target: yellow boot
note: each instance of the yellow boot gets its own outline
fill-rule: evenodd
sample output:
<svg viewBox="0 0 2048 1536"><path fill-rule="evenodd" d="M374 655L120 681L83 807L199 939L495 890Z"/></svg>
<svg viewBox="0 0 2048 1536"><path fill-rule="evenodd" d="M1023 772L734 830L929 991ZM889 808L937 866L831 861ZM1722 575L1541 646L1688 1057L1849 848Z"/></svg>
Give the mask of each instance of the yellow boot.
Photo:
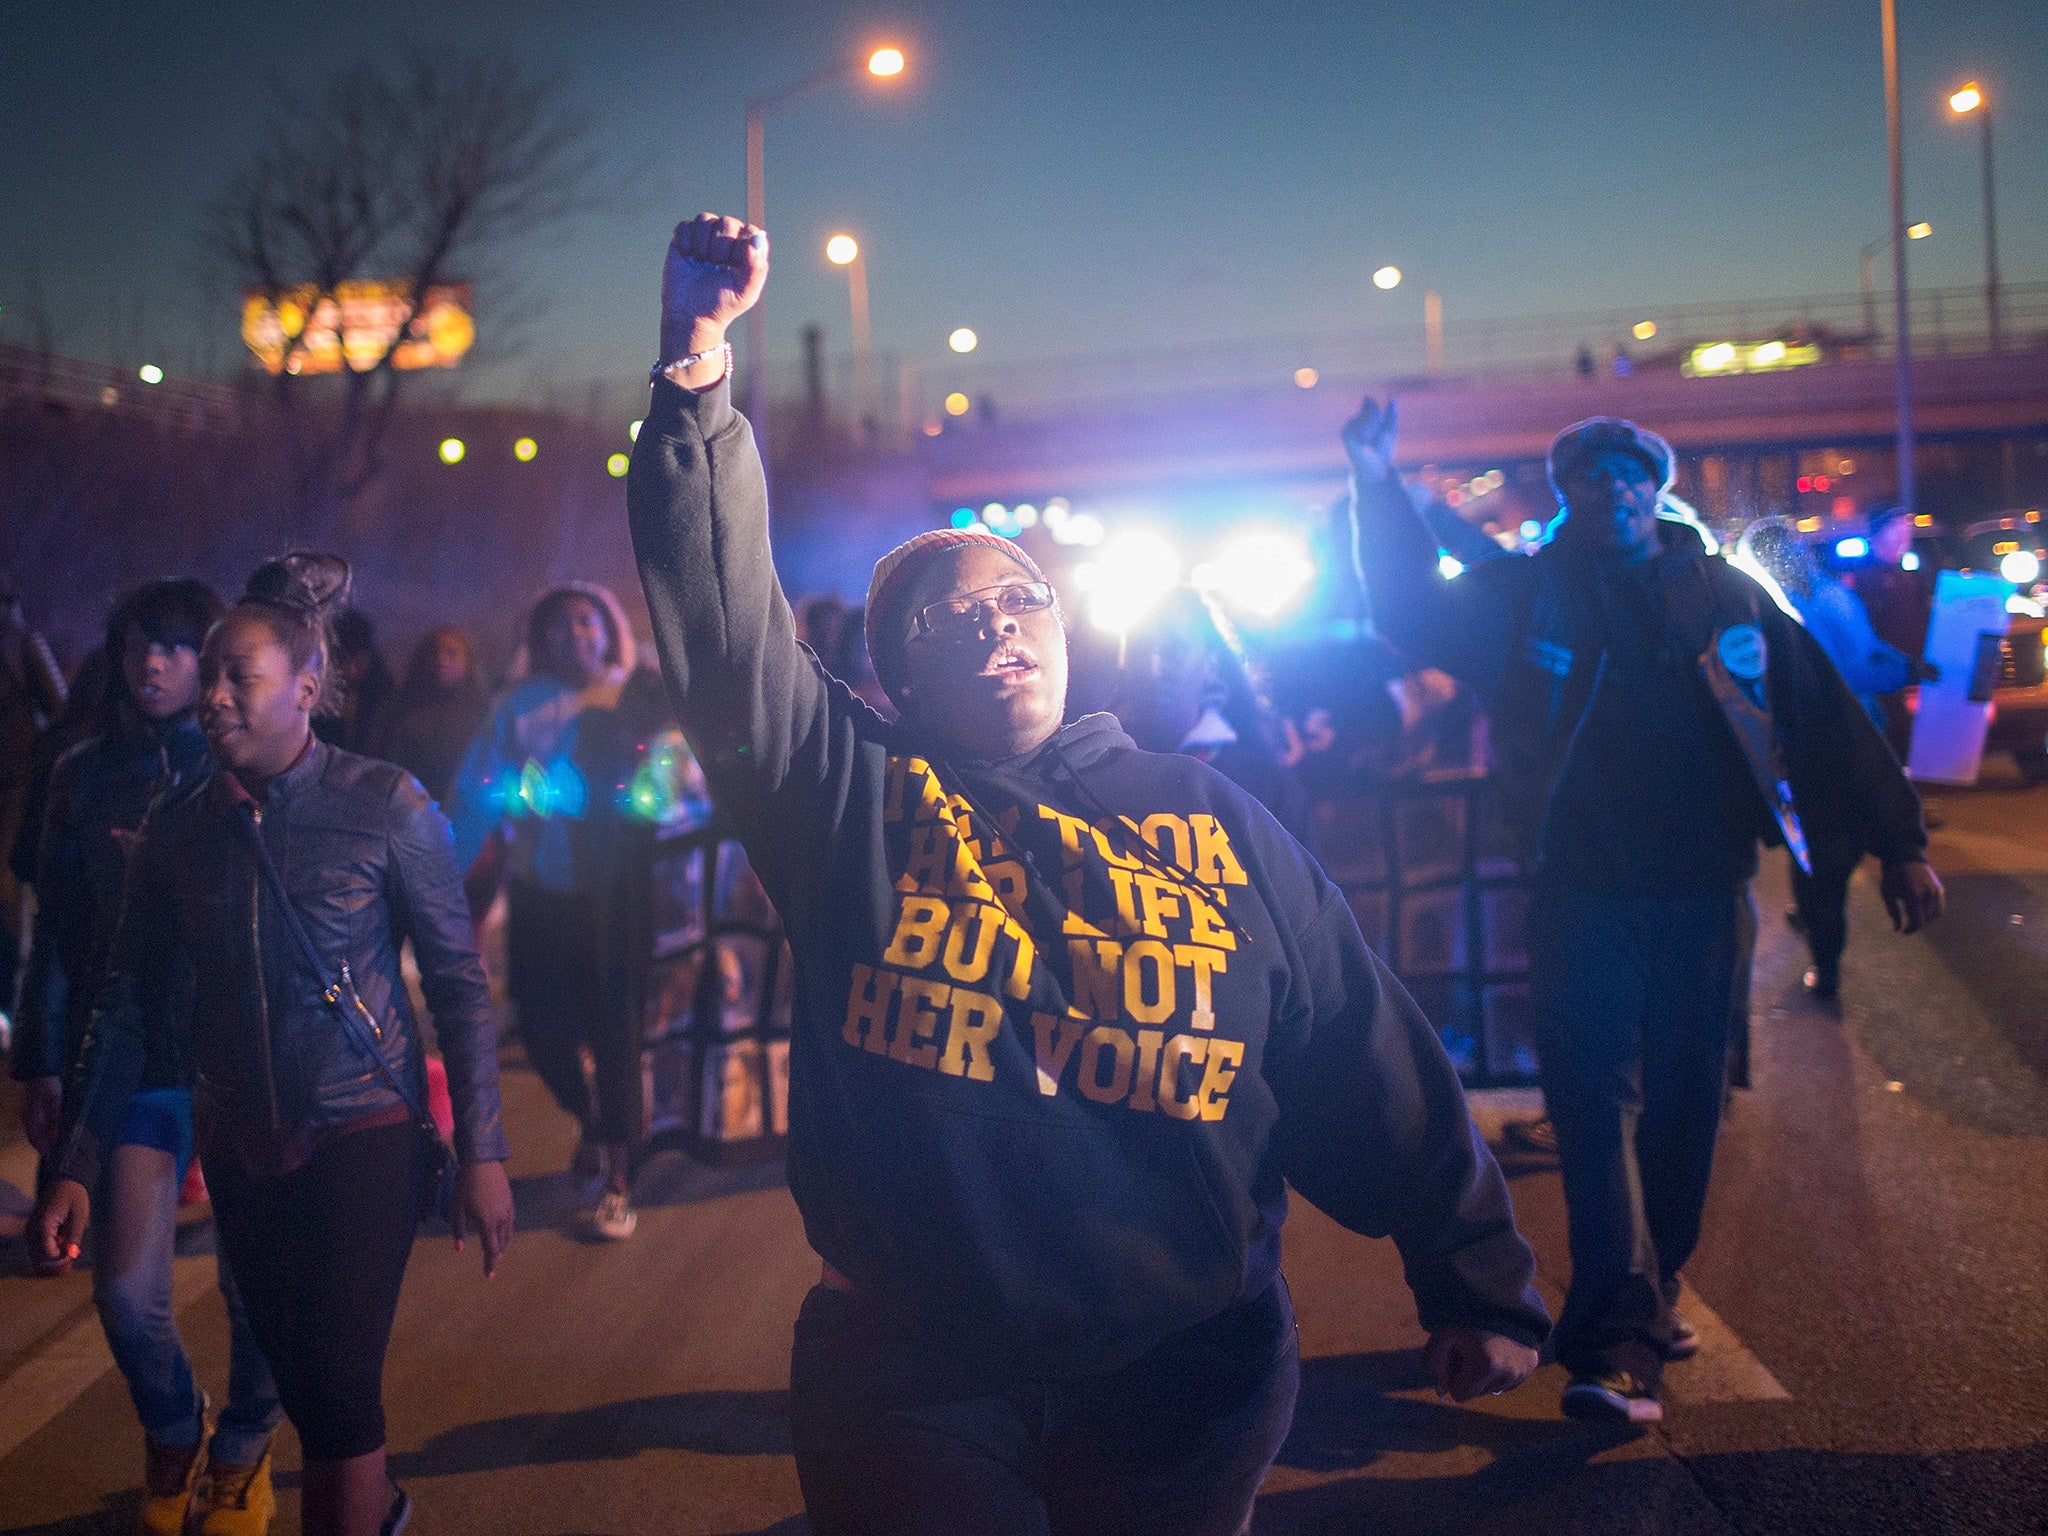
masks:
<svg viewBox="0 0 2048 1536"><path fill-rule="evenodd" d="M216 1462L210 1466L208 1486L200 1501L201 1513L198 1536L266 1536L277 1507L272 1481L272 1446L267 1444L258 1462L249 1468Z"/></svg>
<svg viewBox="0 0 2048 1536"><path fill-rule="evenodd" d="M201 1439L191 1447L174 1447L146 1441L146 1465L144 1495L135 1526L140 1536L183 1536L196 1485L205 1462L211 1427L206 1409L202 1406Z"/></svg>

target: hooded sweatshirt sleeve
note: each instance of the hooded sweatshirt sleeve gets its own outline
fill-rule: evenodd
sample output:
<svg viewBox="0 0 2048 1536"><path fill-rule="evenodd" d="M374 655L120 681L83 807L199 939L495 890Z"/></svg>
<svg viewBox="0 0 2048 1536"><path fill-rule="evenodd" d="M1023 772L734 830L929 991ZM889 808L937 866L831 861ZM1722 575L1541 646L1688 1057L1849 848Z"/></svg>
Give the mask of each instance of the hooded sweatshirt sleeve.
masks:
<svg viewBox="0 0 2048 1536"><path fill-rule="evenodd" d="M1396 979L1369 950L1342 895L1325 883L1315 915L1301 935L1290 1028L1275 1038L1265 1070L1280 1109L1273 1143L1285 1175L1298 1191L1335 1220L1365 1235L1394 1237L1425 1328L1466 1323L1536 1346L1548 1335L1550 1319L1533 1286L1534 1255L1516 1228L1504 1176L1470 1119L1461 1085L1430 1024Z"/></svg>
<svg viewBox="0 0 2048 1536"><path fill-rule="evenodd" d="M809 849L822 857L834 826L831 807L844 804L854 711L852 696L830 681L796 639L795 621L771 561L766 483L750 426L732 406L729 379L700 394L659 380L634 451L627 489L631 532L664 674L676 711L721 810L734 819L779 903L775 866Z"/></svg>

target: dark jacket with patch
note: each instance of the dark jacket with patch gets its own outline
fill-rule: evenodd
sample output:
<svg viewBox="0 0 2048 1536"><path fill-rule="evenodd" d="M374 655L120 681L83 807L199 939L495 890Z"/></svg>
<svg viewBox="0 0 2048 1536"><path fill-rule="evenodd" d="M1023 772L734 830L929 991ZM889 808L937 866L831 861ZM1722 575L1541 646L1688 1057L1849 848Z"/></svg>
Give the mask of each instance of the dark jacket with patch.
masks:
<svg viewBox="0 0 2048 1536"><path fill-rule="evenodd" d="M1356 549L1376 628L1415 660L1444 669L1472 688L1489 713L1506 806L1527 866L1542 880L1641 894L1698 891L1740 882L1754 872L1757 840L1779 840L1769 807L1702 670L1702 659L1730 630L1753 629L1761 641L1762 675L1753 682L1776 730L1779 761L1809 842L1833 855L1869 852L1888 862L1922 858L1926 842L1918 797L1888 746L1812 637L1745 574L1708 553L1695 527L1661 519L1659 552L1636 567L1590 560L1562 545L1478 563L1453 580L1439 574L1437 543L1391 474L1355 486Z"/></svg>
<svg viewBox="0 0 2048 1536"><path fill-rule="evenodd" d="M332 982L346 963L388 1068L424 1104L424 1052L400 971L399 945L410 937L448 1071L458 1157L466 1162L504 1159L494 1019L447 822L411 774L315 741L300 762L271 782L254 808L222 772L183 786L152 806L130 861L120 920L67 1113L60 1168L91 1188L100 1160L115 1142L151 1038L181 1026L166 1006L182 976L192 977L191 1031L199 1112L260 1170L281 1149L300 1148L401 1103L325 1002L257 861L251 837L261 835Z"/></svg>
<svg viewBox="0 0 2048 1536"><path fill-rule="evenodd" d="M54 764L47 787L36 869L37 912L30 960L11 1057L11 1074L18 1079L67 1076L76 1059L113 940L128 859L126 843L141 826L152 798L210 774L212 764L205 737L190 713L158 726L122 705L110 729L69 749ZM150 1038L138 1085L148 1088L188 1086L192 1078L188 1043L182 1030L166 1030Z"/></svg>
<svg viewBox="0 0 2048 1536"><path fill-rule="evenodd" d="M1257 801L1197 760L1140 752L1108 716L1088 716L1023 758L963 761L879 718L802 649L771 563L765 488L751 433L723 385L699 397L660 382L636 446L627 494L636 550L670 692L720 811L731 822L786 923L797 969L790 1091L790 1181L814 1249L863 1294L959 1353L1001 1371L1040 1379L1109 1369L1263 1291L1276 1276L1287 1182L1355 1231L1396 1237L1425 1324L1471 1323L1535 1343L1548 1328L1498 1168L1470 1122L1457 1079L1426 1019L1365 946L1345 900Z"/></svg>

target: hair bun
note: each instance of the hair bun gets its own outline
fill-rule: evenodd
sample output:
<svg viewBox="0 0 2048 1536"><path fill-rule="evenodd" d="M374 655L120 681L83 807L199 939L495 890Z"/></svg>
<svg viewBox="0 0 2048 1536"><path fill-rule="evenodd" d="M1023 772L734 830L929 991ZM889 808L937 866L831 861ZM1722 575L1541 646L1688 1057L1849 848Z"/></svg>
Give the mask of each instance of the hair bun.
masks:
<svg viewBox="0 0 2048 1536"><path fill-rule="evenodd" d="M351 568L344 558L329 553L296 551L263 563L249 578L243 600L304 612L324 621L346 603L351 583Z"/></svg>

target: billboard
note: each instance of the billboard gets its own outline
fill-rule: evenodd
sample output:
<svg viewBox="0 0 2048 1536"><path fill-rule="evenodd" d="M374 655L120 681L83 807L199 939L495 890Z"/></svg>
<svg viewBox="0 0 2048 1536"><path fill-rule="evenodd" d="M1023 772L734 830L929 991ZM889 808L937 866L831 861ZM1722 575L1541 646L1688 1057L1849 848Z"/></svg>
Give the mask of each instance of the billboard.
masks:
<svg viewBox="0 0 2048 1536"><path fill-rule="evenodd" d="M416 315L412 311L410 282L353 279L337 284L330 294L308 285L274 294L254 289L245 295L241 333L257 365L270 373L314 374L373 369L404 328L406 333L391 360L396 368L413 369L456 366L472 344L476 330L468 310L470 290L467 284L430 287Z"/></svg>

